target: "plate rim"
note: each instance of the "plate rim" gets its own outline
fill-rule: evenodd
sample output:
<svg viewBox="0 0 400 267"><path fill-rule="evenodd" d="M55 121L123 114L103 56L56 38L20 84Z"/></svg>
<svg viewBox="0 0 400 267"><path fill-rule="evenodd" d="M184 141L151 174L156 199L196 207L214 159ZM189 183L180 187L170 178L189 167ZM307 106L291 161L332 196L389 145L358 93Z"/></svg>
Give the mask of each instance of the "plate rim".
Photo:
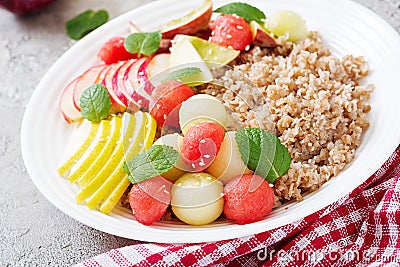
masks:
<svg viewBox="0 0 400 267"><path fill-rule="evenodd" d="M38 88L43 87L51 77L55 67L59 65L68 58L68 52L79 44L87 43L95 39L98 34L105 28L100 27L78 42L71 47L60 57L56 61L43 77L35 89L24 112L21 129L21 149L22 155L28 174L35 185L44 196L51 203L58 209L72 218L86 225L103 232L127 238L138 240L154 242L177 243L185 242L196 243L222 240L239 237L243 237L248 235L265 231L263 221L246 225L249 226L255 226L250 230L240 232L242 226L234 224L224 229L215 228L213 229L207 229L208 239L203 236L197 236L203 227L192 227L193 231L189 234L185 232L185 236L174 237L174 232L165 237L165 231L156 227L150 227L146 229L153 231L155 236L160 235L158 239L150 238L146 238L146 236L136 236L136 234L140 234L142 230L140 226L137 231L127 235L126 232L122 232L118 229L110 230L109 228L105 229L101 224L96 221L87 222L78 214L74 210L64 206L50 194L46 191L45 186L41 184L30 158L32 155L28 152L29 142L29 126L31 126L28 120L32 115L28 113L33 109L32 105L38 96L40 91ZM338 0L344 4L348 4L355 5L358 10L368 14L385 26L385 31L392 31L390 35L398 39L400 44L400 36L394 28L371 10L357 3L350 0ZM105 25L112 25L124 20L129 17L131 13L137 12L171 2L178 2L175 0L159 0L141 6L125 13L111 20ZM379 167L384 163L397 146L397 144L390 148L386 148L387 157L380 160ZM347 193L343 193L341 197L323 204L323 207L307 213L305 217L333 203L342 197ZM305 216L290 215L290 223L294 223ZM348 194L363 182L368 179L369 175L359 184L347 191ZM222 3L233 2L232 0L224 1L212 1L218 3L217 6ZM226 233L226 238L220 238L221 231ZM268 231L283 225L276 225L276 227L268 227ZM99 212L86 209L86 212L99 213ZM274 221L270 221L267 225L269 225ZM315 195L318 191L311 193ZM229 233L231 231L235 232L235 234ZM372 175L376 170L369 174ZM117 218L112 215L111 218ZM334 4L338 4L337 0ZM139 224L135 221L137 226ZM135 224L131 226L134 228ZM258 0L251 2L257 2Z"/></svg>

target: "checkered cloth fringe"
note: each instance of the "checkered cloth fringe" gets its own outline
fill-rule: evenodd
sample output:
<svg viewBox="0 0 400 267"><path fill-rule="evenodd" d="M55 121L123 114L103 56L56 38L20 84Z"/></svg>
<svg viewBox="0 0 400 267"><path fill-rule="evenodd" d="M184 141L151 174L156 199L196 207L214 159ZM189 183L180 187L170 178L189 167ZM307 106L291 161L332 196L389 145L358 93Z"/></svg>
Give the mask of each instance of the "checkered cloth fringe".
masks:
<svg viewBox="0 0 400 267"><path fill-rule="evenodd" d="M177 245L165 244L138 244L113 250L82 262L76 266L230 266L387 266L400 266L400 150L397 150L377 172L355 190L327 207L296 222L276 229L247 237L210 243Z"/></svg>

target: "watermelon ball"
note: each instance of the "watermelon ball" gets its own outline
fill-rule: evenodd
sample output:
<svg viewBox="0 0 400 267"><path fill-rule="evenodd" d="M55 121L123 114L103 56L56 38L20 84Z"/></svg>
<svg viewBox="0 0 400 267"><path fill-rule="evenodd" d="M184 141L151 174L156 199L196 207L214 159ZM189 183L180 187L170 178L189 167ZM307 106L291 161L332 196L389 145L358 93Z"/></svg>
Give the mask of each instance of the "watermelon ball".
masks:
<svg viewBox="0 0 400 267"><path fill-rule="evenodd" d="M190 127L183 139L181 146L181 155L184 162L190 167L193 172L201 171L207 168L211 164L218 152L224 139L225 131L223 127L220 124L212 122L203 122Z"/></svg>
<svg viewBox="0 0 400 267"><path fill-rule="evenodd" d="M158 176L147 180L133 185L129 194L129 202L134 215L137 221L145 225L150 225L159 220L163 216L171 201L171 182L161 176Z"/></svg>
<svg viewBox="0 0 400 267"><path fill-rule="evenodd" d="M227 47L231 47L237 50L243 50L248 49L253 40L252 32L249 25L246 20L241 17L235 15L225 14L217 17L217 19L209 25L209 26L212 31L210 41L223 46Z"/></svg>
<svg viewBox="0 0 400 267"><path fill-rule="evenodd" d="M193 90L187 85L179 81L171 80L172 81L167 81L157 86L153 91L151 95L150 106L150 113L156 121L159 127L170 126L179 128L179 112L182 102L183 102L193 96L194 94Z"/></svg>
<svg viewBox="0 0 400 267"><path fill-rule="evenodd" d="M227 183L224 189L224 213L227 218L233 220L239 224L246 224L259 221L269 213L271 212L274 205L274 191L269 185L269 183L260 176L251 174L243 174L235 177Z"/></svg>
<svg viewBox="0 0 400 267"><path fill-rule="evenodd" d="M99 59L103 61L106 64L110 64L130 59L137 58L137 54L133 54L127 51L124 46L124 37L114 37L107 41L102 47L99 51L98 54Z"/></svg>

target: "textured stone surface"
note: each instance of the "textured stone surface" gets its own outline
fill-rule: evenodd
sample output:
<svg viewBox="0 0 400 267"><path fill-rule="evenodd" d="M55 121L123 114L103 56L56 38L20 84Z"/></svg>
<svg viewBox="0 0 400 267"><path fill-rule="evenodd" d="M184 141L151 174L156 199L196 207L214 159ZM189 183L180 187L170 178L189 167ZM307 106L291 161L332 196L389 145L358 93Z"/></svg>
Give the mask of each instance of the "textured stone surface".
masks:
<svg viewBox="0 0 400 267"><path fill-rule="evenodd" d="M117 247L133 244L134 241L109 235L87 227L68 217L58 210L41 195L35 187L28 176L23 163L20 150L20 128L24 110L35 87L40 79L55 61L61 55L74 43L66 37L64 29L65 21L80 12L90 8L95 9L104 8L108 10L111 18L150 1L133 0L129 1L117 0L58 0L44 11L32 16L21 18L0 10L0 144L0 176L1 180L0 193L0 266L67 266ZM358 0L358 2L373 10L400 32L400 0Z"/></svg>

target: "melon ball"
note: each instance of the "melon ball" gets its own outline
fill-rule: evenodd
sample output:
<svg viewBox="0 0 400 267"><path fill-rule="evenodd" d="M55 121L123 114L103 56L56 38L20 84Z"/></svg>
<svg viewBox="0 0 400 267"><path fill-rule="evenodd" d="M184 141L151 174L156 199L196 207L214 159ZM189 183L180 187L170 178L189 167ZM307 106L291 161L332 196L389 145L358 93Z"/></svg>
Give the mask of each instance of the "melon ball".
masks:
<svg viewBox="0 0 400 267"><path fill-rule="evenodd" d="M180 144L182 143L183 137L180 135L176 133L172 134L168 134L161 137L154 142L154 145L165 145L169 146L173 148L177 151L180 152ZM162 174L161 175L166 178L173 182L179 178L181 176L186 173L184 169L186 166L181 157L173 168L166 172Z"/></svg>
<svg viewBox="0 0 400 267"><path fill-rule="evenodd" d="M207 94L198 94L191 97L182 103L179 113L179 123L184 135L193 124L206 121L211 122L216 122L225 128L226 128L228 120L228 116L224 106L218 99L214 97Z"/></svg>
<svg viewBox="0 0 400 267"><path fill-rule="evenodd" d="M252 172L244 163L242 159L241 154L237 145L235 138L236 131L232 131L226 133L218 153L211 165L206 169L206 172L211 174L225 184L229 182L233 177L244 174L251 174Z"/></svg>
<svg viewBox="0 0 400 267"><path fill-rule="evenodd" d="M172 187L171 192L172 197L171 202L172 210L177 217L184 222L191 225L203 225L211 223L221 215L224 206L223 193L224 188L222 183L214 177L207 173L187 173L177 180Z"/></svg>
<svg viewBox="0 0 400 267"><path fill-rule="evenodd" d="M288 40L292 42L296 42L301 39L307 37L308 33L307 27L305 22L301 16L296 13L292 11L286 10L281 10L273 13L269 16L265 23L265 27L276 36L281 36L288 35Z"/></svg>

